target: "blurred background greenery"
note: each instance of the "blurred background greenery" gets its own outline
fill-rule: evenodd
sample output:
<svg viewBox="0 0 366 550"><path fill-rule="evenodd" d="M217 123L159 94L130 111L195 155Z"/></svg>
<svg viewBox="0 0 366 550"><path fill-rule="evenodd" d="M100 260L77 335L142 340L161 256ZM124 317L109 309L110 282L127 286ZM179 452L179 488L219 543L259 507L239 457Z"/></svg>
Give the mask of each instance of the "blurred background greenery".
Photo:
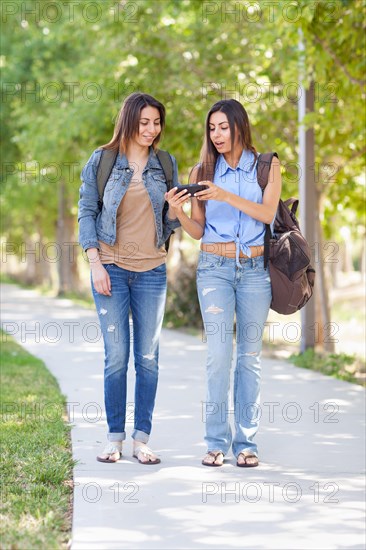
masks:
<svg viewBox="0 0 366 550"><path fill-rule="evenodd" d="M263 2L182 0L82 1L15 0L2 2L2 136L1 143L2 275L32 285L40 285L60 295L89 295L88 266L77 244L77 207L80 170L95 148L109 140L120 104L129 93L139 90L152 94L167 106L167 126L161 147L170 151L178 160L180 178L185 184L190 168L197 162L203 135L205 115L212 104L219 99L233 97L243 103L251 119L254 144L260 152L276 150L282 162L283 196L298 195L298 128L299 70L301 55L298 46L301 31L305 47L303 86L315 82L315 110L304 118L307 127L314 127L316 140L314 173L319 224L317 242L313 244L316 272L323 272L325 284L323 295L318 294L318 348L364 355L365 324L364 293L365 270L364 221L365 175L365 2L360 0ZM169 289L166 320L167 325L200 330L201 324L195 288L195 267L199 245L178 230L169 251ZM270 320L276 329L265 340L268 349L297 347L298 316L284 319L294 332L282 326L283 321L271 313ZM319 302L329 300L329 314L325 317Z"/></svg>

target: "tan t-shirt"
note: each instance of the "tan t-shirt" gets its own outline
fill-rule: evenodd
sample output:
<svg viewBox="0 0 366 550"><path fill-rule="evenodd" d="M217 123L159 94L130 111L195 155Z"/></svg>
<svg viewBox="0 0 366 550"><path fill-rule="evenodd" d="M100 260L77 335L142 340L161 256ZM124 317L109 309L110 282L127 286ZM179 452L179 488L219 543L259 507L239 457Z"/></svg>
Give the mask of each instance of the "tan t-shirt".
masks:
<svg viewBox="0 0 366 550"><path fill-rule="evenodd" d="M156 232L154 214L148 193L142 181L131 180L128 189L123 198L117 211L116 228L116 239L115 244L111 246L99 240L100 248L100 257L103 264L113 263L124 269L138 272L147 271L159 266L165 262L166 254L165 246L156 249Z"/></svg>

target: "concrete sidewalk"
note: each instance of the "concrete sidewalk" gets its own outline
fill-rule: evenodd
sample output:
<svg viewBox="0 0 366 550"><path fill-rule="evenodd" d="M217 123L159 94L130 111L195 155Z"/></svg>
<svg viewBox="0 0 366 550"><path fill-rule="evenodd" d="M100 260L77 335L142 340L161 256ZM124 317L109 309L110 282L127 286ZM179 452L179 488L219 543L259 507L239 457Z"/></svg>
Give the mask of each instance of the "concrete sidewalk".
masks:
<svg viewBox="0 0 366 550"><path fill-rule="evenodd" d="M103 402L103 345L96 314L67 300L48 298L12 285L2 285L2 328L10 333L29 351L43 360L58 380L62 391L67 396L74 457L78 462L74 472L75 486L72 549L278 549L365 549L364 512L364 390L360 387L292 366L286 362L263 359L262 413L261 426L257 439L261 463L259 468L241 469L236 467L233 457L228 458L223 468L206 468L199 463L205 450L203 440L202 403L205 399L205 346L200 339L174 331L164 330L162 336L159 386L150 445L163 459L159 466L144 467L131 457L134 371L132 363L129 370L129 409L124 457L115 465L98 463L95 458L105 443L106 427Z"/></svg>

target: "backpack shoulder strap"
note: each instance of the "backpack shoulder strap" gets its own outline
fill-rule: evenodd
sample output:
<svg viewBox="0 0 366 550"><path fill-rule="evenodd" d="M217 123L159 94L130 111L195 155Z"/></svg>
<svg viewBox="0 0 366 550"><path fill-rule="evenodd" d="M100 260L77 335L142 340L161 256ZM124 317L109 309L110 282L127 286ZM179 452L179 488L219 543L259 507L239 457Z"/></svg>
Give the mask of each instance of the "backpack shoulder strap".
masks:
<svg viewBox="0 0 366 550"><path fill-rule="evenodd" d="M103 200L104 190L118 154L118 150L104 149L102 152L98 166L97 173L97 186L98 190L99 200L102 204Z"/></svg>
<svg viewBox="0 0 366 550"><path fill-rule="evenodd" d="M275 152L260 154L258 158L257 169L257 180L263 192L266 187L268 183L269 172L271 166L272 160L274 156L278 158L278 154Z"/></svg>
<svg viewBox="0 0 366 550"><path fill-rule="evenodd" d="M170 155L167 151L159 150L157 152L157 156L160 163L163 169L167 183L167 187L168 191L172 188L173 182L173 164L172 159Z"/></svg>
<svg viewBox="0 0 366 550"><path fill-rule="evenodd" d="M261 188L263 193L268 183L270 167L274 156L279 157L275 151L270 153L260 154L258 158L257 167L257 179L258 183ZM271 229L269 224L265 224L264 249L264 269L267 269L269 258L269 251L270 241L272 237Z"/></svg>
<svg viewBox="0 0 366 550"><path fill-rule="evenodd" d="M167 186L167 192L171 189L173 185L173 163L172 159L170 155L167 151L161 150L157 150L157 156L165 175ZM168 211L169 205L166 201L164 204L162 215L164 220L165 213ZM170 235L165 244L165 248L168 253L169 248L170 240Z"/></svg>

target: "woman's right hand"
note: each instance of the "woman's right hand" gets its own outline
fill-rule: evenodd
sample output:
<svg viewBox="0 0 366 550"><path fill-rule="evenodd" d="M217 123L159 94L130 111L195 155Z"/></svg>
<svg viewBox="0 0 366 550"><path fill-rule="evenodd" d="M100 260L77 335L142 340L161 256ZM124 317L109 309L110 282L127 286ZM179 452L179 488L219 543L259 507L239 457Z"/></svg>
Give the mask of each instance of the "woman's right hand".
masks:
<svg viewBox="0 0 366 550"><path fill-rule="evenodd" d="M169 204L168 218L172 219L179 218L179 215L183 212L182 208L185 203L189 201L190 196L186 190L181 191L177 193L177 187L173 187L170 191L165 193L165 199Z"/></svg>
<svg viewBox="0 0 366 550"><path fill-rule="evenodd" d="M107 271L101 263L97 263L97 264L91 267L91 271L93 284L95 289L97 293L108 296L111 296L111 284L110 277Z"/></svg>

